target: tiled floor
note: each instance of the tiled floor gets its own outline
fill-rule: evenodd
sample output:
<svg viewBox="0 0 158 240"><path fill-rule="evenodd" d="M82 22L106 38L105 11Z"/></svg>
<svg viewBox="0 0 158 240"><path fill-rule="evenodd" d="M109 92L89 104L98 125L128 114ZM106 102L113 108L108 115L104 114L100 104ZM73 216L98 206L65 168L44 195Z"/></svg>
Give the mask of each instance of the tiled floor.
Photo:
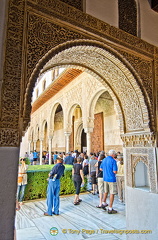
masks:
<svg viewBox="0 0 158 240"><path fill-rule="evenodd" d="M51 217L43 215L46 210L46 200L42 200L30 201L26 202L17 213L16 220L17 240L56 240L54 239L63 240L68 240L66 239L75 240L87 239L94 240L126 240L126 234L112 233L107 233L106 230L113 230L126 229L125 216L125 206L118 202L117 196L115 196L114 207L119 212L116 214L108 214L106 210L96 208L96 205L98 205L99 201L98 195L92 195L91 193L81 194L82 201L79 206L74 206L73 203L74 196L60 196L60 215ZM51 236L50 229L54 227L56 231L52 232ZM57 233L56 237L53 235Z"/></svg>

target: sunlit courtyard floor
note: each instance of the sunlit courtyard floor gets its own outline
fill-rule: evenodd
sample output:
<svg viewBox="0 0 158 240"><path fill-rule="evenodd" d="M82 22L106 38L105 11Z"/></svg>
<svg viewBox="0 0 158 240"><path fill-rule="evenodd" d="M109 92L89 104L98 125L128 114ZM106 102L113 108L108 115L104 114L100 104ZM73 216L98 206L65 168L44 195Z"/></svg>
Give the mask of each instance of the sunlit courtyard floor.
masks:
<svg viewBox="0 0 158 240"><path fill-rule="evenodd" d="M90 193L81 194L82 201L80 205L74 206L73 203L74 195L62 196L60 198L60 216L44 216L44 212L46 211L46 200L37 200L25 202L17 213L16 216L16 220L17 240L53 240L51 239L66 240L68 239L73 240L85 239L96 240L116 240L120 239L122 240L126 239L126 234L120 234L112 231L109 234L106 230L126 230L125 209L125 205L119 202L117 195L115 196L114 205L113 204L114 209L118 210L118 214L108 214L105 210L97 208L96 207L99 203L98 195L93 195ZM108 204L109 200L108 198L107 202Z"/></svg>

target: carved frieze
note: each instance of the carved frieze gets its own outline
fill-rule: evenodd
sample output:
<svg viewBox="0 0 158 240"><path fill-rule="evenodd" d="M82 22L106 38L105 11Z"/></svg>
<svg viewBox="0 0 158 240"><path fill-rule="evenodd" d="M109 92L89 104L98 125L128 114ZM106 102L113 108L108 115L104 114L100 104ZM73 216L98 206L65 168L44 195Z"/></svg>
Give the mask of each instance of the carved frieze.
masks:
<svg viewBox="0 0 158 240"><path fill-rule="evenodd" d="M147 134L143 133L145 134L141 133L143 134L131 135L125 135L127 134L121 135L122 142L123 140L124 147L154 147L156 144L156 139L154 134L150 133L145 133Z"/></svg>
<svg viewBox="0 0 158 240"><path fill-rule="evenodd" d="M19 145L19 130L15 129L2 129L1 127L0 132L0 146L9 147L18 147Z"/></svg>
<svg viewBox="0 0 158 240"><path fill-rule="evenodd" d="M27 49L28 47L27 56L27 78L29 79L38 62L41 58L43 56L50 50L57 45L66 41L76 39L80 39L84 38L84 35L74 32L70 30L69 29L58 25L45 18L38 16L35 14L30 13L28 16L28 20L29 24L28 29L28 36ZM26 105L26 112L30 112L30 104ZM28 97L29 101L31 100L31 96L29 94ZM36 80L37 79L34 79L34 85Z"/></svg>
<svg viewBox="0 0 158 240"><path fill-rule="evenodd" d="M136 71L140 77L141 85L145 87L144 88L146 92L147 93L149 98L146 98L146 101L150 106L154 106L153 105L153 68L153 61L151 60L146 60L137 56L118 49L118 50L126 59L132 66ZM152 107L150 108L150 112L152 120L152 121L150 124L153 130L154 126L154 110ZM150 99L150 102L147 100L148 99Z"/></svg>
<svg viewBox="0 0 158 240"><path fill-rule="evenodd" d="M38 9L52 16L52 15L57 16L63 20L67 21L78 26L90 31L91 32L96 33L107 38L108 39L112 40L115 42L125 45L132 46L132 49L136 47L138 52L144 51L148 52L152 54L154 53L154 47L146 42L131 35L104 22L80 11L57 0L29 0L27 4L36 9Z"/></svg>
<svg viewBox="0 0 158 240"><path fill-rule="evenodd" d="M38 62L41 58L43 56L47 53L54 47L64 42L71 40L77 39L81 39L85 38L84 35L78 33L70 30L55 23L48 19L38 15L31 13L29 13L28 18L28 34L27 49L28 47L27 56L27 62L28 64L27 73L28 79L33 71L33 70Z"/></svg>
<svg viewBox="0 0 158 240"><path fill-rule="evenodd" d="M59 0L66 3L82 11L83 11L83 0Z"/></svg>
<svg viewBox="0 0 158 240"><path fill-rule="evenodd" d="M65 42L78 39L96 39L102 37L116 43L123 45L128 48L143 53L152 57L154 52L154 46L151 45L135 37L107 24L68 5L58 0L10 0L8 16L6 40L6 48L4 66L4 74L2 90L1 119L1 126L3 129L8 128L19 129L19 118L22 117L23 106L26 107L24 123L23 125L25 129L29 121L29 117L31 110L31 104L32 91L36 80L35 78L28 83L30 76L35 71L37 63L53 48L54 48ZM141 117L141 109L138 101L135 101L135 107L131 100L131 106L136 110L135 116L131 119L127 119L127 125L131 130L136 127L142 127ZM123 89L122 91L131 90L129 83L129 88L124 86L125 77L118 74L119 79L122 78L121 85ZM124 108L124 113L127 117L130 110L127 109L130 103L127 104L121 95ZM115 76L111 74L111 80L114 76L114 80L111 86L116 88L119 87L119 82L117 82ZM95 71L99 67L99 61L95 61L95 65L91 64ZM108 69L102 68L101 70L105 77L108 72ZM148 85L147 79L145 79L147 89L149 87L149 94L151 93L151 89ZM26 95L26 85L27 87L27 100L25 97L25 105L24 102L24 95ZM131 97L137 97L132 92ZM11 146L16 139L12 139ZM146 63L142 70L145 71ZM95 32L95 36L89 35ZM5 135L3 136L5 146L5 140ZM36 77L39 75L36 71ZM19 138L16 143L19 144ZM45 62L49 59L45 58ZM70 30L70 23L72 27ZM115 87L114 82L117 83ZM6 137L6 142L8 141Z"/></svg>
<svg viewBox="0 0 158 240"><path fill-rule="evenodd" d="M155 93L157 104L157 119L158 117L158 48L155 48L155 60L154 58L155 62L155 84L156 88L155 91L156 95ZM158 132L158 129L157 130Z"/></svg>
<svg viewBox="0 0 158 240"><path fill-rule="evenodd" d="M17 128L19 123L20 91L21 72L22 58L22 43L23 31L22 33L24 18L24 0L18 0L16 1L10 1L9 12L9 17L7 33L6 49L4 65L4 76L2 90L1 114L1 128Z"/></svg>

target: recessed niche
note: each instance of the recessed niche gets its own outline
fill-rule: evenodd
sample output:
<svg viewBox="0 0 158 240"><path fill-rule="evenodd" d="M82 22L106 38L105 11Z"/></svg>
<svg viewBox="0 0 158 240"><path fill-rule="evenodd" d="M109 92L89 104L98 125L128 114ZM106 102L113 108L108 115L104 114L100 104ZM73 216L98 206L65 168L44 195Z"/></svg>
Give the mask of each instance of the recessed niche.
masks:
<svg viewBox="0 0 158 240"><path fill-rule="evenodd" d="M148 167L141 161L139 161L136 166L135 168L134 177L134 184L135 188L140 188L144 190L149 190L149 182L148 171Z"/></svg>

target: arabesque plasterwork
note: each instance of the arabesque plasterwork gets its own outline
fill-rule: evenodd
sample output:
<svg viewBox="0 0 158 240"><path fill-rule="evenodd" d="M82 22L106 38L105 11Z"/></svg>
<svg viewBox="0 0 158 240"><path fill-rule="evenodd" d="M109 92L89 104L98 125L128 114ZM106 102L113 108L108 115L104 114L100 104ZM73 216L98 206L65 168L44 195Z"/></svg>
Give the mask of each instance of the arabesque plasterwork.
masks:
<svg viewBox="0 0 158 240"><path fill-rule="evenodd" d="M2 146L19 146L20 139L23 131L28 125L31 108L30 101L33 87L40 71L40 67L44 65L48 61L47 57L43 58L45 56L49 56L48 52L54 48L54 55L62 51L66 42L82 39L87 40L96 40L107 46L113 46L107 51L118 57L119 61L128 60L135 70L136 82L139 78L145 80L145 84L139 80L139 85L143 90L145 102L150 113L150 124L154 125L151 92L151 81L147 84L145 67L149 62L148 71L150 80L152 74L151 61L153 61L155 52L155 47L135 37L107 24L68 5L57 0L27 0L10 0L9 5L9 19L7 28L3 86L2 98L1 121L1 126L0 133ZM125 131L131 131L145 127L148 128L148 121L149 115L145 120L145 113L142 119L140 103L136 100L136 96L131 87L125 75L115 67L113 72L111 72L112 66L108 65L107 70L100 68L102 75L107 75L106 81L114 78L113 82L109 84L111 88L116 89L116 85L118 87L122 86L122 91L126 91L131 97L135 99L135 105L128 98L126 102L123 97L119 95L120 103L124 106L123 115L127 117L125 124ZM122 51L122 58L116 54L118 47L115 46L116 43L124 46L125 52L132 51L133 56L126 56ZM135 60L137 54L139 54L139 66L143 66L141 74L136 67ZM130 110L128 110L128 106L134 109L135 115L129 118ZM96 65L91 64L91 67L96 71L97 62L97 57L94 61ZM107 67L107 60L98 55ZM6 136L13 136L12 141ZM126 81L128 87L123 86ZM122 78L121 85L118 81ZM94 57L91 54L91 59Z"/></svg>
<svg viewBox="0 0 158 240"><path fill-rule="evenodd" d="M125 116L126 121L125 124L126 131L139 130L143 129L146 124L143 120L146 120L142 118L142 107L132 84L126 76L124 72L120 70L121 65L119 69L116 64L110 59L106 55L104 56L102 52L96 52L96 48L92 47L80 46L76 47L70 48L58 54L48 62L45 67L46 69L50 68L60 62L61 65L69 64L80 65L82 64L85 68L89 69L93 69L93 71L102 77L102 84L107 85L107 84L111 86L111 91L115 92L117 97L122 104L123 113ZM143 114L146 115L147 111ZM90 92L90 88L88 87L88 88ZM139 94L141 95L141 91Z"/></svg>

